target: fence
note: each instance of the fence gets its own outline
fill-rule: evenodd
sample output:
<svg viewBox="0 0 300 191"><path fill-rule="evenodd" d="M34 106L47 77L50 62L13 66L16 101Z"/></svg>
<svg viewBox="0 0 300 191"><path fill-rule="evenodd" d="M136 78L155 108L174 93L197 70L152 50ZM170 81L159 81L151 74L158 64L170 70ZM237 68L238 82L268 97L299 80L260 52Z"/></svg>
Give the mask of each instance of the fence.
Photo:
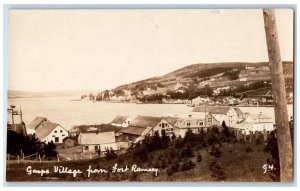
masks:
<svg viewBox="0 0 300 191"><path fill-rule="evenodd" d="M255 131L249 131L249 133L247 133L244 131L237 129L233 129L234 134L237 140L240 141L246 142L251 144L253 143L257 143L258 141L263 142L268 141L266 140L270 137L270 133L272 132L266 131L264 130L263 132ZM276 137L276 133L274 132L275 137Z"/></svg>

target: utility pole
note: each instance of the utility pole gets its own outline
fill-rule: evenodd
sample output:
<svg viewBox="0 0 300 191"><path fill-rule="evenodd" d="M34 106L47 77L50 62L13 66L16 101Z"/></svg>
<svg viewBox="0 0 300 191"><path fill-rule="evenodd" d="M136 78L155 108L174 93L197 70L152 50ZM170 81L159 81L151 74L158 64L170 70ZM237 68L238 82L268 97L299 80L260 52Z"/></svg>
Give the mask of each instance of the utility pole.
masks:
<svg viewBox="0 0 300 191"><path fill-rule="evenodd" d="M280 178L281 182L291 182L293 178L293 163L292 148L290 132L288 118L286 98L285 83L283 73L283 69L281 57L277 32L275 16L274 9L263 9L263 13L265 29L266 38L268 50L269 61L269 65L271 73L272 88L273 96L275 117L277 138L279 154L280 166Z"/></svg>

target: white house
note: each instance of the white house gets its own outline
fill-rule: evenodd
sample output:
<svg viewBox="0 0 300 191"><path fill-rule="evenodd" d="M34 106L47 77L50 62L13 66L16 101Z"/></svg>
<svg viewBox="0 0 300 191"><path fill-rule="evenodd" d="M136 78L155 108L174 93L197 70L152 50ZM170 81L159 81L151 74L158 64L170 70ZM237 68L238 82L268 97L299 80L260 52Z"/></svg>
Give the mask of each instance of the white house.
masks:
<svg viewBox="0 0 300 191"><path fill-rule="evenodd" d="M175 132L176 137L185 137L186 133L189 129L194 133L200 133L201 129L205 127L205 115L199 115L197 117L190 115L188 117L180 118L175 125L174 130L174 134Z"/></svg>
<svg viewBox="0 0 300 191"><path fill-rule="evenodd" d="M125 96L131 96L132 93L131 90L125 90L127 89L123 90Z"/></svg>
<svg viewBox="0 0 300 191"><path fill-rule="evenodd" d="M248 70L254 70L256 68L253 66L246 65L245 69Z"/></svg>
<svg viewBox="0 0 300 191"><path fill-rule="evenodd" d="M198 106L200 107L195 107L193 110L193 112L207 112L211 113L214 118L220 122L220 126L224 120L226 124L226 125L230 127L244 120L244 115L242 111L238 108L231 107L225 106Z"/></svg>
<svg viewBox="0 0 300 191"><path fill-rule="evenodd" d="M199 95L197 98L192 99L192 104L194 104L196 106L203 104L207 102L207 103L212 101L207 97L205 98L201 98Z"/></svg>
<svg viewBox="0 0 300 191"><path fill-rule="evenodd" d="M67 137L68 135L68 131L60 125L49 121L44 121L44 122L40 124L38 128L36 129L35 134L36 137L43 142L48 143L53 141L53 143L63 143L63 139Z"/></svg>
<svg viewBox="0 0 300 191"><path fill-rule="evenodd" d="M125 128L120 131L119 141L130 141L134 143L141 141L146 137L144 136L152 136L157 132L160 137L164 134L168 136L172 136L173 134L173 130L175 122L175 118L165 117L142 116L137 116L134 120L129 126Z"/></svg>
<svg viewBox="0 0 300 191"><path fill-rule="evenodd" d="M86 153L93 153L100 152L98 151L104 152L111 149L114 150L118 150L118 149L115 137L115 132L111 131L112 132L105 132L101 133L91 132L80 133L79 137L78 138L78 142L82 147L83 152Z"/></svg>
<svg viewBox="0 0 300 191"><path fill-rule="evenodd" d="M182 84L178 82L174 87L173 90L177 90L182 87L184 86Z"/></svg>
<svg viewBox="0 0 300 191"><path fill-rule="evenodd" d="M235 125L234 128L237 128L241 130L246 134L249 134L250 130L252 132L259 131L257 132L262 132L264 131L269 132L274 130L274 125L271 118L261 113L259 114L252 114L248 116L245 120L245 121L240 124Z"/></svg>
<svg viewBox="0 0 300 191"><path fill-rule="evenodd" d="M111 123L111 125L117 126L120 127L128 127L129 124L130 126L130 122L131 124L133 120L128 116L116 116Z"/></svg>

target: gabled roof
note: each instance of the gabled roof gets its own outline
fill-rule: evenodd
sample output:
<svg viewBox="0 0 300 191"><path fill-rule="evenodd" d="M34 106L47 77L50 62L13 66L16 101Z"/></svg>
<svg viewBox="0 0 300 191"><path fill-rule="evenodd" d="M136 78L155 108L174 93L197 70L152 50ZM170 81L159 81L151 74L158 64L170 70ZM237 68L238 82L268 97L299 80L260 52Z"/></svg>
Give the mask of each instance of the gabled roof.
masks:
<svg viewBox="0 0 300 191"><path fill-rule="evenodd" d="M45 121L47 121L47 118L43 117L42 117L36 116L38 117L34 117L36 118L26 127L30 129L36 130L39 126L40 125Z"/></svg>
<svg viewBox="0 0 300 191"><path fill-rule="evenodd" d="M233 127L239 129L243 130L247 129L255 124L255 122L242 122L244 123L237 124Z"/></svg>
<svg viewBox="0 0 300 191"><path fill-rule="evenodd" d="M222 114L227 115L228 111L229 111L230 107L226 106L206 106L206 109L205 106L198 106L193 108L193 112L209 112L213 114Z"/></svg>
<svg viewBox="0 0 300 191"><path fill-rule="evenodd" d="M242 115L243 115L243 113L240 108L235 108L237 107L233 108L236 112L237 114Z"/></svg>
<svg viewBox="0 0 300 191"><path fill-rule="evenodd" d="M213 118L214 117L218 122L223 122L224 118L221 116L225 116L222 114L223 115L217 114L211 114Z"/></svg>
<svg viewBox="0 0 300 191"><path fill-rule="evenodd" d="M270 123L272 118L261 113L259 114L250 114L246 119L247 122L259 122L260 120L269 121L270 121Z"/></svg>
<svg viewBox="0 0 300 191"><path fill-rule="evenodd" d="M41 140L48 136L58 125L59 127L59 124L53 123L49 121L44 121L36 130L35 134L37 138Z"/></svg>
<svg viewBox="0 0 300 191"><path fill-rule="evenodd" d="M125 128L124 128L119 132L122 133L135 135L139 135L138 136L142 134L147 128L141 127L129 126Z"/></svg>
<svg viewBox="0 0 300 191"><path fill-rule="evenodd" d="M175 125L179 118L177 117L165 117L165 118L173 127Z"/></svg>
<svg viewBox="0 0 300 191"><path fill-rule="evenodd" d="M87 133L93 133L97 132L99 133L104 132L108 132L112 131L116 133L117 132L121 130L122 129L124 128L120 127L117 127L110 124L103 124L99 125L92 126L88 125L84 125L78 126L72 129L72 132Z"/></svg>
<svg viewBox="0 0 300 191"><path fill-rule="evenodd" d="M120 124L121 124L129 118L129 116L116 116L111 123Z"/></svg>
<svg viewBox="0 0 300 191"><path fill-rule="evenodd" d="M80 133L78 140L79 140L79 144L102 144L115 143L115 133L113 132L104 132L102 133Z"/></svg>
<svg viewBox="0 0 300 191"><path fill-rule="evenodd" d="M180 128L191 128L200 127L199 124L199 122L203 122L204 124L204 119L190 118L185 118L183 119L179 119L177 123L177 127ZM191 125L187 126L187 122L191 123L189 124Z"/></svg>
<svg viewBox="0 0 300 191"><path fill-rule="evenodd" d="M139 127L147 128L148 127L154 127L164 118L160 117L144 116L137 116L134 120L130 125L130 126Z"/></svg>

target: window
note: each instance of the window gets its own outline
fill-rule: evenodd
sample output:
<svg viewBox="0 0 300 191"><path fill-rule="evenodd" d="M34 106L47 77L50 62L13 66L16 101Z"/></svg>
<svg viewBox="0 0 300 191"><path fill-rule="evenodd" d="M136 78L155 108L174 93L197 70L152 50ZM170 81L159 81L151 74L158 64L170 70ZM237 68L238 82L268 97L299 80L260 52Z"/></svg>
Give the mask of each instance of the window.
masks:
<svg viewBox="0 0 300 191"><path fill-rule="evenodd" d="M62 136L65 136L65 134L62 134Z"/></svg>
<svg viewBox="0 0 300 191"><path fill-rule="evenodd" d="M55 141L56 143L59 142L59 137L55 137Z"/></svg>
<svg viewBox="0 0 300 191"><path fill-rule="evenodd" d="M164 122L163 124L162 122L162 128L166 127L165 126Z"/></svg>
<svg viewBox="0 0 300 191"><path fill-rule="evenodd" d="M60 130L61 133L64 131Z"/></svg>
<svg viewBox="0 0 300 191"><path fill-rule="evenodd" d="M95 145L94 149L97 150L98 150L98 145Z"/></svg>
<svg viewBox="0 0 300 191"><path fill-rule="evenodd" d="M208 118L208 122L212 122L212 118Z"/></svg>
<svg viewBox="0 0 300 191"><path fill-rule="evenodd" d="M55 133L57 133L56 129L54 132Z"/></svg>
<svg viewBox="0 0 300 191"><path fill-rule="evenodd" d="M203 126L203 122L201 120L199 123L200 126Z"/></svg>
<svg viewBox="0 0 300 191"><path fill-rule="evenodd" d="M85 146L85 150L88 150L88 146Z"/></svg>
<svg viewBox="0 0 300 191"><path fill-rule="evenodd" d="M52 135L52 137L55 137L55 135Z"/></svg>

